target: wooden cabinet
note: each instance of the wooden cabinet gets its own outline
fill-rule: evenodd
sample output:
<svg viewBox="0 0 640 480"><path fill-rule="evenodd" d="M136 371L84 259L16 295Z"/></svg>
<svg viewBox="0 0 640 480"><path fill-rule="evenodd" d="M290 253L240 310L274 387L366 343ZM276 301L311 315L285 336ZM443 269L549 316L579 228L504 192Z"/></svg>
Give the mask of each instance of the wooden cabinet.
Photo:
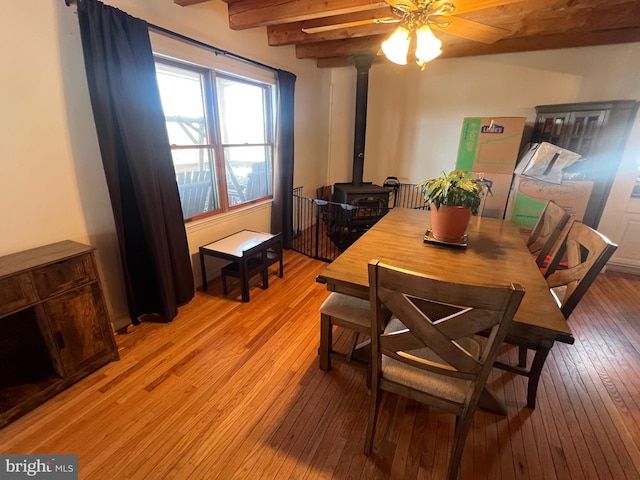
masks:
<svg viewBox="0 0 640 480"><path fill-rule="evenodd" d="M0 427L32 409L63 389L110 361L118 359L117 349L111 328L96 268L93 248L71 241L65 241L6 256L0 258Z"/></svg>
<svg viewBox="0 0 640 480"><path fill-rule="evenodd" d="M580 154L584 159L568 169L574 180L584 180L594 182L593 190L583 220L587 224L597 229L597 227L618 169L637 110L639 101L619 101L595 102L537 106L537 115L533 138L535 142L548 142Z"/></svg>

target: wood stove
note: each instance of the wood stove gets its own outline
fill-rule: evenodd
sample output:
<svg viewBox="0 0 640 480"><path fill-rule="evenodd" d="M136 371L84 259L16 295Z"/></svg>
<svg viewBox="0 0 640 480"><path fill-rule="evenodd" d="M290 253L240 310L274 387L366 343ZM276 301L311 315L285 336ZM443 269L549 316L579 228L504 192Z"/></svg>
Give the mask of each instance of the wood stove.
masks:
<svg viewBox="0 0 640 480"><path fill-rule="evenodd" d="M368 56L358 56L354 58L357 71L354 154L352 168L352 183L335 183L334 188L334 200L339 203L343 203L356 206L380 209L381 216L387 211L381 211L388 208L390 189L368 182L363 182L364 153L365 143L367 106L368 74L373 59Z"/></svg>
<svg viewBox="0 0 640 480"><path fill-rule="evenodd" d="M338 203L344 203L354 205L364 205L369 204L370 207L374 203L379 207L388 207L390 191L390 189L376 185L369 182L356 185L352 183L338 183L334 184L334 201Z"/></svg>
<svg viewBox="0 0 640 480"><path fill-rule="evenodd" d="M327 234L342 251L351 244L388 212L391 189L376 185L371 182L363 182L364 152L365 142L367 103L368 74L373 58L366 56L358 56L354 59L357 72L354 151L352 170L352 181L348 183L334 183L333 203L327 216Z"/></svg>

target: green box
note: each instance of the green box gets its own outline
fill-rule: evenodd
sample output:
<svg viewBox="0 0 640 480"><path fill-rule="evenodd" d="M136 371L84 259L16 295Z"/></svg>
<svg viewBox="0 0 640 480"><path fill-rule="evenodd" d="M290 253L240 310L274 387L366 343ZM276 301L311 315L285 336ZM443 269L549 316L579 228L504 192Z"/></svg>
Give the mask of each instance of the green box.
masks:
<svg viewBox="0 0 640 480"><path fill-rule="evenodd" d="M537 222L547 202L553 200L564 209L578 220L582 220L593 188L593 182L585 181L566 181L559 185L516 175L513 183L513 187L508 201L506 218L510 220L518 227L521 234L528 236Z"/></svg>
<svg viewBox="0 0 640 480"><path fill-rule="evenodd" d="M464 118L460 140L456 168L469 171L508 174L513 173L519 152L526 119L522 117L490 117L482 118L478 117L472 118Z"/></svg>

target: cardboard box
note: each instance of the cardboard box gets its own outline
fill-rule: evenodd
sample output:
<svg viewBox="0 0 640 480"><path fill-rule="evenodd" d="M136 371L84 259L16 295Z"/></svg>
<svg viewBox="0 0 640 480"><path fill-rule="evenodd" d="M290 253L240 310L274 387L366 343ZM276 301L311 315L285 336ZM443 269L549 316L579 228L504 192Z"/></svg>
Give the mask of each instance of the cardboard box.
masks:
<svg viewBox="0 0 640 480"><path fill-rule="evenodd" d="M509 174L489 173L483 172L485 179L492 182L492 195L485 195L483 200L484 206L481 205L482 215L484 217L503 219L507 205L507 201L509 196L513 175ZM474 179L479 177L479 172L472 172L471 174Z"/></svg>
<svg viewBox="0 0 640 480"><path fill-rule="evenodd" d="M525 117L498 117L488 118L464 118L457 157L456 168L469 171L492 173L512 174L517 160L525 124Z"/></svg>
<svg viewBox="0 0 640 480"><path fill-rule="evenodd" d="M513 184L508 202L506 218L516 224L523 236L529 236L548 200L553 200L578 220L582 220L593 188L593 182L585 181L565 181L561 184L554 184L516 175Z"/></svg>

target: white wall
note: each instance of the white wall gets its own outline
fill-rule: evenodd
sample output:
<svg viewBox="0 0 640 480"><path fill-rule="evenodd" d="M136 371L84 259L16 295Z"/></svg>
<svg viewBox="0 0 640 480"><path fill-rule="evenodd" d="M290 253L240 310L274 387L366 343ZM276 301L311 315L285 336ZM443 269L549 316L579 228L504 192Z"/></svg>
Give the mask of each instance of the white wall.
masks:
<svg viewBox="0 0 640 480"><path fill-rule="evenodd" d="M525 116L531 125L535 121L535 105L618 99L640 99L640 84L637 80L637 65L640 60L640 43L631 44L436 60L429 64L424 72L410 65L374 64L370 70L365 161L365 179L380 182L390 175L398 176L401 180L416 182L454 168L462 120L465 116ZM345 165L351 162L353 143L353 114L355 102L356 69L346 67L332 71L332 96L330 158L331 181L349 181L350 171Z"/></svg>
<svg viewBox="0 0 640 480"><path fill-rule="evenodd" d="M0 17L3 25L0 31L0 67L2 71L0 87L0 145L2 169L0 175L0 255L6 254L66 239L88 243L98 248L97 257L112 320L126 315L112 214L108 205L107 189L100 164L95 131L85 125L93 125L86 89L86 81L80 76L82 59L70 44L68 31L63 33L66 19L60 17L60 13L70 14L63 1L39 0L36 8L26 8L23 2L0 2ZM70 15L69 22L77 22L75 15Z"/></svg>
<svg viewBox="0 0 640 480"><path fill-rule="evenodd" d="M416 183L454 168L463 117L524 116L530 128L534 124L536 105L619 99L640 99L640 85L637 67L640 63L640 43L628 44L464 58L435 60L422 72L412 65L374 64L370 70L364 176L365 180L380 183L388 176L396 176L405 182ZM353 146L353 119L355 104L356 68L342 68L333 70L331 84L332 92L328 182L350 181ZM640 123L637 119L623 159L611 199L599 228L615 240L620 237L617 212L627 204L639 161Z"/></svg>
<svg viewBox="0 0 640 480"><path fill-rule="evenodd" d="M0 175L0 255L6 254L66 239L87 243L96 247L100 273L112 322L119 327L128 320L113 219L97 141L87 87L75 5L67 8L63 0L36 0L30 9L25 2L0 1L0 64L2 71L0 90L0 147L2 167ZM295 184L313 189L322 183L327 157L329 70L317 70L313 61L296 59L293 47L268 48L265 28L233 33L228 27L226 4L218 1L185 8L175 5L172 0L139 1L135 0L108 0L104 2L154 24L297 75L295 113L296 117ZM190 250L194 255L198 246L243 228L269 230L270 207L268 203L253 209L226 215L209 222L200 222L188 228ZM199 283L199 266L195 261L194 272Z"/></svg>

